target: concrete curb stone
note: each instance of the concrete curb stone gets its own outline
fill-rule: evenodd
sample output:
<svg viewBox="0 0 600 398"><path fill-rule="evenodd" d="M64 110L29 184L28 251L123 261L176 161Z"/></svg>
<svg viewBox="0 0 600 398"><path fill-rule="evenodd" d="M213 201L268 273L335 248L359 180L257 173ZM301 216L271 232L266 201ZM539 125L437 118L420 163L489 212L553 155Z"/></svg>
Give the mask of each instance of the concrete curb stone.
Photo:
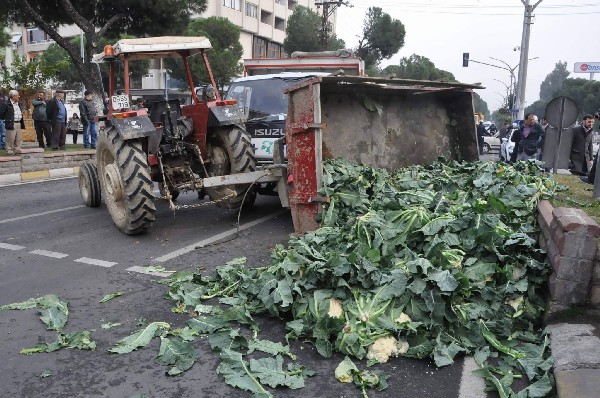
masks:
<svg viewBox="0 0 600 398"><path fill-rule="evenodd" d="M78 166L72 167L35 171L0 175L0 186L15 184L17 183L41 180L47 180L57 178L61 178L78 175L79 171L79 165Z"/></svg>

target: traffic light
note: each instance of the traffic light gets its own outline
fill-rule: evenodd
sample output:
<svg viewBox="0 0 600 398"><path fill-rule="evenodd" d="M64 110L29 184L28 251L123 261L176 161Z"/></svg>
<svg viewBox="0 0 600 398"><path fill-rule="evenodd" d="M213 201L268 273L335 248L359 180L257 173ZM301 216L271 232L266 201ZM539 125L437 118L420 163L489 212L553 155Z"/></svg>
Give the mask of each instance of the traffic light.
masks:
<svg viewBox="0 0 600 398"><path fill-rule="evenodd" d="M463 53L463 67L468 67L469 59L469 53Z"/></svg>

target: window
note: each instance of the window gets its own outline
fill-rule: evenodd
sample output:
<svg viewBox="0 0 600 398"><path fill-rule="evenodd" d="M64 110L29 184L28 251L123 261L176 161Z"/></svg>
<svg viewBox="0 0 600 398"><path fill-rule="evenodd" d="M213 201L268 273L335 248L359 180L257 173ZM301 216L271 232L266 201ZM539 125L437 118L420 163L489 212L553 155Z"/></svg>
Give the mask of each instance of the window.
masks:
<svg viewBox="0 0 600 398"><path fill-rule="evenodd" d="M223 0L223 6L239 11L241 11L241 0Z"/></svg>
<svg viewBox="0 0 600 398"><path fill-rule="evenodd" d="M284 53L283 48L280 44L273 42L269 42L267 48L267 54L268 58L279 58L283 57Z"/></svg>
<svg viewBox="0 0 600 398"><path fill-rule="evenodd" d="M254 36L253 51L253 58L266 58L267 56L267 45L268 41L267 40L257 36Z"/></svg>
<svg viewBox="0 0 600 398"><path fill-rule="evenodd" d="M290 11L294 11L297 5L297 0L288 0L288 8Z"/></svg>
<svg viewBox="0 0 600 398"><path fill-rule="evenodd" d="M246 5L245 10L246 16L247 16L258 19L258 6L254 4L250 3L247 2Z"/></svg>
<svg viewBox="0 0 600 398"><path fill-rule="evenodd" d="M285 20L281 18L277 17L275 17L275 21L274 25L275 29L285 31Z"/></svg>
<svg viewBox="0 0 600 398"><path fill-rule="evenodd" d="M272 13L264 10L261 10L261 23L272 25L273 22Z"/></svg>
<svg viewBox="0 0 600 398"><path fill-rule="evenodd" d="M43 43L47 42L51 40L47 35L45 32L38 28L28 28L27 31L27 43L30 44Z"/></svg>
<svg viewBox="0 0 600 398"><path fill-rule="evenodd" d="M275 3L278 4L285 6L286 6L286 0L275 0Z"/></svg>

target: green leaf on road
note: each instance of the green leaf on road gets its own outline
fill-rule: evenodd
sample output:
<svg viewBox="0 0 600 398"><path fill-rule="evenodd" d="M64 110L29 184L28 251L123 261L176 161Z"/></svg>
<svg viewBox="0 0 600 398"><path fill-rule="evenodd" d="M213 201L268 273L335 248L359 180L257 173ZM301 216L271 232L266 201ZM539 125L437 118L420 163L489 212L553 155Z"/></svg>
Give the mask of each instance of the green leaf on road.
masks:
<svg viewBox="0 0 600 398"><path fill-rule="evenodd" d="M173 340L160 336L161 344L157 361L163 365L170 365L174 366L166 373L171 376L178 375L186 371L191 368L198 358L198 354L192 345L188 342L182 340L174 339Z"/></svg>
<svg viewBox="0 0 600 398"><path fill-rule="evenodd" d="M283 359L279 354L274 358L271 357L258 359L250 359L249 364L250 370L260 381L260 382L273 388L281 386L287 387L293 389L303 388L305 378L302 370L286 371L283 368Z"/></svg>
<svg viewBox="0 0 600 398"><path fill-rule="evenodd" d="M121 292L115 292L106 295L98 302L100 303L104 303L109 301L115 298L123 295L123 293Z"/></svg>
<svg viewBox="0 0 600 398"><path fill-rule="evenodd" d="M45 370L40 374L40 378L43 378L50 377L52 374L50 370L47 369Z"/></svg>
<svg viewBox="0 0 600 398"><path fill-rule="evenodd" d="M290 347L278 342L274 342L267 340L253 339L255 340L250 340L248 347L248 354L249 354L255 351L259 351L267 353L273 355L284 355L294 360L297 358L290 351Z"/></svg>
<svg viewBox="0 0 600 398"><path fill-rule="evenodd" d="M165 322L152 322L142 329L118 341L112 349L108 350L110 352L119 354L123 354L131 352L141 347L147 346L154 337L164 334L171 326Z"/></svg>
<svg viewBox="0 0 600 398"><path fill-rule="evenodd" d="M122 323L115 323L109 322L101 325L101 328L104 329L110 329L114 327L116 327L122 325Z"/></svg>
<svg viewBox="0 0 600 398"><path fill-rule="evenodd" d="M68 319L69 312L67 303L60 300L56 295L50 294L51 295L44 296L38 299L38 306L42 307L40 314L40 319L49 327L47 329L59 331L63 329Z"/></svg>
<svg viewBox="0 0 600 398"><path fill-rule="evenodd" d="M80 332L74 332L67 334L60 333L56 341L51 343L38 343L34 348L24 349L20 351L20 354L29 355L34 353L51 352L56 351L62 348L73 348L85 350L95 350L97 344L91 339L89 331L82 331Z"/></svg>
<svg viewBox="0 0 600 398"><path fill-rule="evenodd" d="M23 302L9 304L1 306L0 307L0 311L7 310L22 310L34 308L38 306L38 300L40 299L35 299L31 298Z"/></svg>
<svg viewBox="0 0 600 398"><path fill-rule="evenodd" d="M220 352L221 363L219 365L217 369L217 373L223 376L226 383L234 387L251 392L255 394L261 394L262 397L273 397L261 384L254 374L250 371L248 362L243 359L243 355L241 353L225 349Z"/></svg>

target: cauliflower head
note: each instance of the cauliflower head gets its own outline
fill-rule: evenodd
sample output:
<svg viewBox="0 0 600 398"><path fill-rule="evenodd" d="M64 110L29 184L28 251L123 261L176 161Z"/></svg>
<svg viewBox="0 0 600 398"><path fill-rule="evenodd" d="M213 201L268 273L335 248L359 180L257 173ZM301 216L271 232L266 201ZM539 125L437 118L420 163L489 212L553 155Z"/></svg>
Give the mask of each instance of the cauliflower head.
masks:
<svg viewBox="0 0 600 398"><path fill-rule="evenodd" d="M368 348L367 359L376 360L380 363L386 363L391 356L397 357L398 355L406 353L409 347L408 343L403 340L398 340L391 336L386 337L382 337L378 339Z"/></svg>
<svg viewBox="0 0 600 398"><path fill-rule="evenodd" d="M328 316L334 318L341 318L343 314L343 309L341 303L338 299L332 298L329 301L329 309Z"/></svg>

